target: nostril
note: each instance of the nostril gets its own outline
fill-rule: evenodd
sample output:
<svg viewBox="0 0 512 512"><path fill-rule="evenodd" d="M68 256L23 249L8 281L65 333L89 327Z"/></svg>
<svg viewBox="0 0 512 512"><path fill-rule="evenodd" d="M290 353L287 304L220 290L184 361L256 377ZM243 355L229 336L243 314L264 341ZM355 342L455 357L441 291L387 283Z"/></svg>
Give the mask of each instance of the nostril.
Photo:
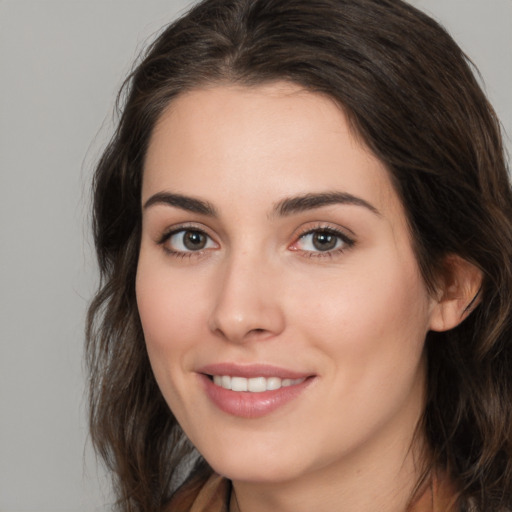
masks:
<svg viewBox="0 0 512 512"><path fill-rule="evenodd" d="M262 328L257 328L253 329L250 329L244 337L245 339L250 340L250 339L257 340L262 340L272 336L272 334L269 330Z"/></svg>

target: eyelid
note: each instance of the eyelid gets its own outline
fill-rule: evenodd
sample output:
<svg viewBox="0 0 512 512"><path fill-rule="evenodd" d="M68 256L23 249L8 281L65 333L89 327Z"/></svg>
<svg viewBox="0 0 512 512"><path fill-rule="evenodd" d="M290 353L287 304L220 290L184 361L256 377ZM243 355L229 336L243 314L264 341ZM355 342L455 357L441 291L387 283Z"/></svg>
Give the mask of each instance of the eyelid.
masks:
<svg viewBox="0 0 512 512"><path fill-rule="evenodd" d="M162 234L157 238L156 243L159 244L165 243L165 241L169 239L170 236L184 230L199 231L204 233L211 238L214 239L214 238L207 227L199 223L191 222L186 222L166 227L162 232Z"/></svg>
<svg viewBox="0 0 512 512"><path fill-rule="evenodd" d="M290 250L300 252L309 257L332 257L345 251L353 247L356 242L354 233L349 229L323 222L313 224L309 223L301 227L294 236L294 241L289 247ZM316 250L318 251L305 250L297 247L297 244L308 235L311 235L317 232L325 232L337 237L342 241L343 245L344 246L324 251ZM346 234L348 230L351 234L350 235Z"/></svg>
<svg viewBox="0 0 512 512"><path fill-rule="evenodd" d="M170 255L180 257L185 257L198 256L203 254L207 251L218 248L219 244L206 226L198 223L190 222L186 222L180 224L174 225L167 228L157 240L157 244L163 246L165 251ZM209 240L215 244L216 248L208 247L203 249L184 251L178 250L174 250L168 247L165 247L166 242L168 242L171 237L181 232L185 232L187 231L196 231L205 235Z"/></svg>

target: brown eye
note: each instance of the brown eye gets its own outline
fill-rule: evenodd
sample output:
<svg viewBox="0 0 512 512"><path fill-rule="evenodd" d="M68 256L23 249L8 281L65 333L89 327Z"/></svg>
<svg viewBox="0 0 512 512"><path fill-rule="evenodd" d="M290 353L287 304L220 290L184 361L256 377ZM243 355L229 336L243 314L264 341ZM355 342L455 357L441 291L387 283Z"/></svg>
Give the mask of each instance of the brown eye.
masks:
<svg viewBox="0 0 512 512"><path fill-rule="evenodd" d="M342 232L332 229L318 228L320 229L314 229L303 234L299 238L296 243L292 246L294 250L299 250L305 253L309 253L312 255L315 253L325 253L329 254L338 251L342 251L354 245L354 241Z"/></svg>
<svg viewBox="0 0 512 512"><path fill-rule="evenodd" d="M336 248L339 241L339 237L331 233L324 231L319 231L312 234L312 246L319 251L328 251Z"/></svg>
<svg viewBox="0 0 512 512"><path fill-rule="evenodd" d="M205 234L198 231L185 231L183 235L183 244L187 249L192 250L200 250L205 247L207 242L207 238Z"/></svg>
<svg viewBox="0 0 512 512"><path fill-rule="evenodd" d="M200 230L192 229L181 229L170 234L164 242L163 242L170 253L180 253L195 252L207 249L216 248L217 246L213 240L207 234Z"/></svg>

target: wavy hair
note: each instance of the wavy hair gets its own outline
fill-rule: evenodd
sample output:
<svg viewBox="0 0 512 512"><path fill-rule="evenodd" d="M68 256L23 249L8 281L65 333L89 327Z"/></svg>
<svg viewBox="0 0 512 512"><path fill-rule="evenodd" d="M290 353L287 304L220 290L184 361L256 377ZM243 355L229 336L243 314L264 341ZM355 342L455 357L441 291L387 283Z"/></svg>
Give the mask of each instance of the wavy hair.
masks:
<svg viewBox="0 0 512 512"><path fill-rule="evenodd" d="M135 283L141 228L141 185L145 155L154 125L170 102L185 91L212 84L233 83L250 86L284 79L334 99L347 115L354 132L387 167L408 218L417 259L426 284L432 290L447 255L457 255L479 268L484 276L478 305L467 320L449 332L427 334L428 394L422 427L432 455L432 466L448 472L459 490L458 511L512 511L512 196L498 120L474 76L471 63L444 29L428 16L399 0L204 0L164 30L148 50L125 83L118 99L121 113L116 132L97 165L93 187L93 232L102 281L88 311L86 351L90 383L90 431L95 446L112 472L121 512L154 512L162 510L175 488L184 464L194 452L161 395L150 367L136 304ZM200 458L194 474L206 475L209 466Z"/></svg>

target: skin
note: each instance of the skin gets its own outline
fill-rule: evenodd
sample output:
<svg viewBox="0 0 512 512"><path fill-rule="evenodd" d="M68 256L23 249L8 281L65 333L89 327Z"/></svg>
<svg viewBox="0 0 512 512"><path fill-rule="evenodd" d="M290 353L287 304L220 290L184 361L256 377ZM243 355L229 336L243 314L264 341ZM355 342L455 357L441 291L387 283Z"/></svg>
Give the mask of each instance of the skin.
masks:
<svg viewBox="0 0 512 512"><path fill-rule="evenodd" d="M339 511L374 512L377 499L380 512L404 510L420 470L414 459L421 453L422 437L413 437L424 407L425 381L424 339L428 329L446 327L444 303L428 294L418 268L404 212L384 165L352 134L342 110L329 99L284 82L250 88L222 85L188 92L175 99L157 123L146 156L142 192L143 226L136 286L138 306L152 368L165 399L189 438L216 471L232 480L241 511ZM271 413L258 418L240 418L221 411L206 395L197 373L203 365L222 362L270 364L314 376L301 395ZM291 197L328 192L348 193L366 204L337 203L281 214L275 205ZM215 209L215 216L172 205L151 198L166 192L199 199ZM208 235L204 249L192 251L183 246L183 231L162 242L165 233L191 227ZM334 250L321 251L312 242L311 230L339 230Z"/></svg>

